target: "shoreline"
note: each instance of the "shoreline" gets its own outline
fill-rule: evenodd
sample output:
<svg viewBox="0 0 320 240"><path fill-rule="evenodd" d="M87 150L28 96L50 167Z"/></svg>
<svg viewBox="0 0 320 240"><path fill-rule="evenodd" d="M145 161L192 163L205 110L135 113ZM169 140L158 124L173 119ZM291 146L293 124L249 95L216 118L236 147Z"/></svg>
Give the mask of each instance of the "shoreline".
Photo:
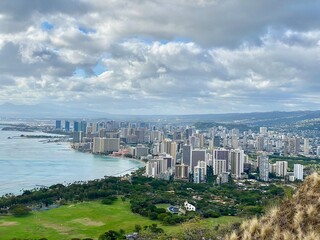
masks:
<svg viewBox="0 0 320 240"><path fill-rule="evenodd" d="M138 170L140 168L145 166L144 162L140 160L132 158L127 158L123 156L101 155L96 157L100 165L100 170L90 173L87 175L78 174L78 177L68 177L58 174L58 176L53 178L52 182L44 178L45 183L42 183L42 178L36 176L36 181L26 180L22 177L24 173L19 173L19 176L13 182L9 181L5 174L3 175L4 185L0 192L1 192L0 197L4 196L7 194L21 195L26 190L32 190L39 187L38 184L41 183L45 186L48 187L52 185L59 184L67 185L79 181L89 182L89 181L102 179L107 176L121 177L127 174L132 175L134 171ZM94 163L93 158L94 156L79 154L79 156L75 155L71 158L74 165L79 166L78 169L84 164L84 166L99 166ZM46 149L45 145L42 148L42 143L34 139L30 143L30 148L42 149ZM80 151L74 151L77 149L71 149L70 142L62 142L62 148L75 153ZM65 155L67 160L74 154L66 154L62 151L60 151L59 160L57 161L58 167ZM36 170L43 162L43 167L49 168L45 163L52 160L43 157L46 161L41 160L40 163L34 164ZM3 132L3 141L9 141L7 137L10 133ZM63 172L68 172L67 165L61 164L61 165L65 166ZM130 162L122 161L120 160L135 160ZM75 175L77 174L71 171L71 175ZM27 161L23 161L23 163L30 163ZM50 177L52 174L48 169ZM105 161L109 158L112 161ZM11 160L4 160L5 163ZM77 163L79 158L81 163ZM90 152L81 152L85 154ZM27 153L27 158L31 158L28 155ZM15 142L7 142L12 144ZM34 162L38 162L37 158ZM16 160L13 159L14 164ZM3 166L6 167L8 163ZM50 145L48 149L51 149ZM54 152L55 148L52 148ZM83 169L84 173L85 169Z"/></svg>
<svg viewBox="0 0 320 240"><path fill-rule="evenodd" d="M133 158L124 157L123 155L117 156L115 156L111 154L92 153L91 151L82 151L77 149L71 146L74 144L71 142L69 142L69 147L74 150L74 151L88 154L92 154L94 156L101 156L113 158L117 159L132 160L142 163L145 165L146 165L146 161L145 163L144 161L139 159Z"/></svg>
<svg viewBox="0 0 320 240"><path fill-rule="evenodd" d="M113 158L122 159L127 160L131 160L139 162L144 164L145 166L146 164L147 163L142 160L133 158L131 158L119 156L105 155L105 156Z"/></svg>

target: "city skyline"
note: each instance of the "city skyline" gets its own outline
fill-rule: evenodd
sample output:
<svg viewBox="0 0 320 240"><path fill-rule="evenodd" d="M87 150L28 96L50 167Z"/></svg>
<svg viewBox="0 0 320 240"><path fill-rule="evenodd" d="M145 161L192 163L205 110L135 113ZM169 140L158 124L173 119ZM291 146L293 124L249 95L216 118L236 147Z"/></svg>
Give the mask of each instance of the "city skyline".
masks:
<svg viewBox="0 0 320 240"><path fill-rule="evenodd" d="M245 1L184 1L180 0L172 2L154 1L60 1L11 1L5 0L0 3L0 95L0 106L7 104L45 106L59 113L59 108L74 109L79 112L84 111L94 111L102 113L138 115L145 114L196 114L283 111L304 110L318 110L320 101L318 77L320 73L318 67L320 50L319 45L320 41L319 16L320 4L316 1Z"/></svg>

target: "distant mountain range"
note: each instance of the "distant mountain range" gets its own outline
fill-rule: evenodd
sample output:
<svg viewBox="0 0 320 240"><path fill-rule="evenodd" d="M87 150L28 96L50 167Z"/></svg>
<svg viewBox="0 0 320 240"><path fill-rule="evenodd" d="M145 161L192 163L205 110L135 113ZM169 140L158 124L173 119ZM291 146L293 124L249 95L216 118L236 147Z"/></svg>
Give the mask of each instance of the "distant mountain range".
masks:
<svg viewBox="0 0 320 240"><path fill-rule="evenodd" d="M320 122L320 110L314 111L300 111L286 112L282 111L272 112L233 113L219 114L205 114L183 115L130 115L122 114L124 115L105 113L93 110L81 109L63 105L47 104L43 103L34 105L17 105L8 103L0 105L0 118L23 118L62 119L66 118L73 119L85 118L86 119L103 119L126 120L137 121L160 122L183 123L208 122L216 122L230 124L241 124L251 126L270 126L294 123L316 119Z"/></svg>
<svg viewBox="0 0 320 240"><path fill-rule="evenodd" d="M31 105L17 105L9 103L4 104L0 105L0 117L3 118L47 118L51 119L60 118L77 118L100 117L104 117L109 114L107 114L89 110L85 110L77 108L70 107L63 105L59 105L43 103L39 104Z"/></svg>

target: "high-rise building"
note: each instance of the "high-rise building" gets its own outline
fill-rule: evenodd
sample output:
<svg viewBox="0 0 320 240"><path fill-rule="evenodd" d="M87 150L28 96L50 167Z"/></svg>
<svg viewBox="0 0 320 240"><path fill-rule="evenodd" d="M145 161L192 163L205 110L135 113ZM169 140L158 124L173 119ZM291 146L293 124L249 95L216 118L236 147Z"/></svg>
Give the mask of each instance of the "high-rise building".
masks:
<svg viewBox="0 0 320 240"><path fill-rule="evenodd" d="M120 145L120 138L106 138L94 137L93 140L92 152L95 153L107 153L119 151Z"/></svg>
<svg viewBox="0 0 320 240"><path fill-rule="evenodd" d="M175 178L180 179L188 179L189 177L189 166L187 165L182 164L180 165L176 165L175 168Z"/></svg>
<svg viewBox="0 0 320 240"><path fill-rule="evenodd" d="M191 167L190 171L193 171L195 166L197 166L199 161L204 161L205 163L206 157L206 152L205 150L195 149L197 150L192 150L191 155L191 164L190 168Z"/></svg>
<svg viewBox="0 0 320 240"><path fill-rule="evenodd" d="M206 165L205 161L199 161L197 165L197 166L194 167L194 182L196 183L200 183L205 181L206 169Z"/></svg>
<svg viewBox="0 0 320 240"><path fill-rule="evenodd" d="M56 120L55 129L61 129L62 128L61 121L62 120Z"/></svg>
<svg viewBox="0 0 320 240"><path fill-rule="evenodd" d="M164 145L163 144L164 149L164 153L171 154L171 146L172 140L170 139L164 139L163 143Z"/></svg>
<svg viewBox="0 0 320 240"><path fill-rule="evenodd" d="M225 162L225 169L224 172L230 171L229 170L229 151L225 149L217 149L213 150L213 166L215 167L216 165L216 163L215 162L219 160L224 160ZM222 164L217 166L223 167L224 165L222 162L218 164ZM214 169L215 173L217 171ZM216 173L214 174L218 175ZM221 173L220 171L219 173Z"/></svg>
<svg viewBox="0 0 320 240"><path fill-rule="evenodd" d="M136 147L136 158L138 158L138 159L142 157L148 156L148 154L149 148L145 146L138 144Z"/></svg>
<svg viewBox="0 0 320 240"><path fill-rule="evenodd" d="M320 157L320 146L318 146L316 152L317 156Z"/></svg>
<svg viewBox="0 0 320 240"><path fill-rule="evenodd" d="M176 160L177 152L177 143L175 142L171 142L171 146L170 153L169 154L174 158L172 159Z"/></svg>
<svg viewBox="0 0 320 240"><path fill-rule="evenodd" d="M196 136L190 136L189 138L189 142L192 147L192 148L196 148L197 143L197 139Z"/></svg>
<svg viewBox="0 0 320 240"><path fill-rule="evenodd" d="M87 122L85 121L81 121L80 124L80 131L85 132L86 132L87 124Z"/></svg>
<svg viewBox="0 0 320 240"><path fill-rule="evenodd" d="M101 144L102 138L98 137L94 137L93 140L93 145L92 152L95 153L101 153L102 149L101 148Z"/></svg>
<svg viewBox="0 0 320 240"><path fill-rule="evenodd" d="M175 169L175 165L173 160L172 157L168 155L163 155L165 156L159 156L153 159L149 160L146 164L146 172L147 176L148 176L156 178L160 177L161 174L171 173L173 172L171 171Z"/></svg>
<svg viewBox="0 0 320 240"><path fill-rule="evenodd" d="M288 162L286 161L276 161L276 175L279 177L285 177L287 174Z"/></svg>
<svg viewBox="0 0 320 240"><path fill-rule="evenodd" d="M159 174L161 170L160 169L161 164L160 163L158 160L151 160L146 163L146 174L149 178L150 177L156 178Z"/></svg>
<svg viewBox="0 0 320 240"><path fill-rule="evenodd" d="M217 175L222 174L222 173L227 171L226 162L228 161L224 160L215 160L214 163L214 175Z"/></svg>
<svg viewBox="0 0 320 240"><path fill-rule="evenodd" d="M182 162L184 165L188 165L190 167L191 165L191 153L192 149L191 145L184 145L182 148ZM189 167L190 172L191 170Z"/></svg>
<svg viewBox="0 0 320 240"><path fill-rule="evenodd" d="M300 164L294 164L294 175L295 179L299 180L303 180L303 170L304 166Z"/></svg>
<svg viewBox="0 0 320 240"><path fill-rule="evenodd" d="M103 138L105 142L104 145L104 152L108 153L109 152L115 152L119 151L120 147L120 138Z"/></svg>
<svg viewBox="0 0 320 240"><path fill-rule="evenodd" d="M258 156L258 162L259 172L260 180L265 181L269 181L269 160L268 156L264 155L260 156Z"/></svg>
<svg viewBox="0 0 320 240"><path fill-rule="evenodd" d="M259 151L263 151L264 149L264 137L262 136L258 136L256 139L256 150Z"/></svg>
<svg viewBox="0 0 320 240"><path fill-rule="evenodd" d="M153 142L152 154L156 155L161 153L160 150L160 145L158 141L154 141L156 142Z"/></svg>
<svg viewBox="0 0 320 240"><path fill-rule="evenodd" d="M163 159L167 161L167 165L168 169L173 170L175 169L175 160L170 155L166 154L167 155L163 156Z"/></svg>
<svg viewBox="0 0 320 240"><path fill-rule="evenodd" d="M106 132L105 133L105 137L108 138L120 138L120 132L114 131L108 131Z"/></svg>
<svg viewBox="0 0 320 240"><path fill-rule="evenodd" d="M309 140L310 139L306 138L304 140L304 155L308 155L309 153Z"/></svg>
<svg viewBox="0 0 320 240"><path fill-rule="evenodd" d="M289 153L294 154L298 154L300 150L300 138L296 137L293 137L289 139Z"/></svg>
<svg viewBox="0 0 320 240"><path fill-rule="evenodd" d="M73 141L74 143L78 143L82 142L82 140L84 136L84 135L81 131L79 132L73 132Z"/></svg>
<svg viewBox="0 0 320 240"><path fill-rule="evenodd" d="M70 131L70 122L66 120L65 123L65 131L68 132Z"/></svg>
<svg viewBox="0 0 320 240"><path fill-rule="evenodd" d="M189 139L190 136L192 136L193 130L192 128L187 128L185 131L185 138L188 139Z"/></svg>
<svg viewBox="0 0 320 240"><path fill-rule="evenodd" d="M241 176L244 171L244 151L239 149L232 149L230 153L231 165L231 172L235 177L236 178L241 178Z"/></svg>
<svg viewBox="0 0 320 240"><path fill-rule="evenodd" d="M199 148L202 148L200 149L204 148L204 135L203 134L199 134L198 138L199 140Z"/></svg>
<svg viewBox="0 0 320 240"><path fill-rule="evenodd" d="M79 122L78 121L74 121L73 128L73 129L74 132L78 132L79 130Z"/></svg>

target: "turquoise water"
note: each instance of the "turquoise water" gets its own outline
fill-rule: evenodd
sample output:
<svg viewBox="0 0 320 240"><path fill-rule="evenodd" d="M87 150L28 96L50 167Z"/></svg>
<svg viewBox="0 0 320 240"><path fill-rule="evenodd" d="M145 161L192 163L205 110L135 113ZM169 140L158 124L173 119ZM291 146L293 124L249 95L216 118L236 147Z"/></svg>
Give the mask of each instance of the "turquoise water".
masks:
<svg viewBox="0 0 320 240"><path fill-rule="evenodd" d="M123 175L128 172L133 168L136 169L144 165L136 160L114 158L94 155L87 153L78 152L69 147L69 143L44 143L39 139L30 139L20 138L8 139L8 137L33 134L38 135L44 133L29 133L13 131L0 131L0 196L8 193L21 194L23 189L31 189L39 186L37 185L48 186L58 183L65 184L80 181L92 180L106 176Z"/></svg>

